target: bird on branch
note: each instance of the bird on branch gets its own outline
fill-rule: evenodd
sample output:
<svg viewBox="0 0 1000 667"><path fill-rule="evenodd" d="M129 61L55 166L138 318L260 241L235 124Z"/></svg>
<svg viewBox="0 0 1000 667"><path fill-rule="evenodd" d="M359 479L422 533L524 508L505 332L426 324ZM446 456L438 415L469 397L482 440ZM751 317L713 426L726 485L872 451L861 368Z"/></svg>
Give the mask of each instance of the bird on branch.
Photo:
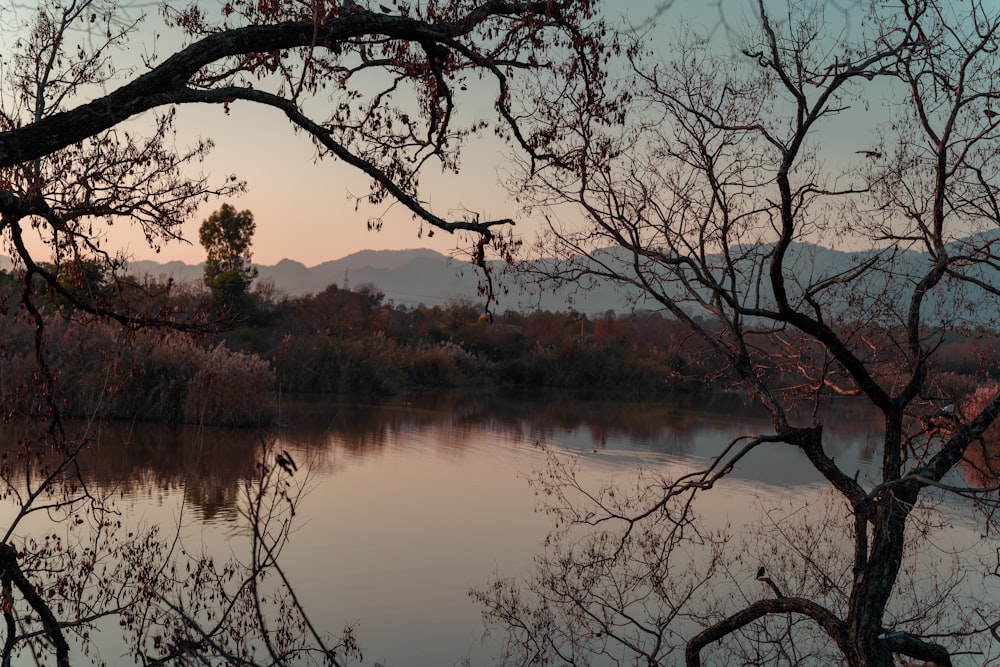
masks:
<svg viewBox="0 0 1000 667"><path fill-rule="evenodd" d="M931 417L946 418L953 418L955 411L955 404L948 404L941 409L935 412Z"/></svg>
<svg viewBox="0 0 1000 667"><path fill-rule="evenodd" d="M859 150L854 152L861 154L869 158L878 158L882 157L882 153L874 150L866 149L868 150Z"/></svg>
<svg viewBox="0 0 1000 667"><path fill-rule="evenodd" d="M779 588L771 578L767 576L764 565L758 569L756 579L764 583L771 588L777 598L784 598L785 596Z"/></svg>

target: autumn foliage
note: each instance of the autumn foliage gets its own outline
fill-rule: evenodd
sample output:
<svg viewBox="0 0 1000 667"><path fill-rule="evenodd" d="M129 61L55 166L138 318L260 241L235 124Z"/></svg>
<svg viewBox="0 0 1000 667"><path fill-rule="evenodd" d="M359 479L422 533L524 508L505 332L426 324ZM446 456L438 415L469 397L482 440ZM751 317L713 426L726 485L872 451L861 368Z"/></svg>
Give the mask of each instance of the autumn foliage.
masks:
<svg viewBox="0 0 1000 667"><path fill-rule="evenodd" d="M45 308L44 357L54 376L55 403L65 413L118 419L234 425L263 424L272 417L272 398L279 393L346 393L377 396L419 389L471 386L508 389L541 388L615 396L664 393L701 385L728 386L737 380L728 367L673 318L651 311L591 315L573 311L502 312L490 321L479 304L459 298L438 306L396 307L372 284L351 290L332 285L318 293L293 298L261 290L249 296L248 315L238 321L219 320L213 296L202 285L176 285L147 278L130 282L141 287L130 294L108 294L107 299L128 299L131 308L198 323L200 333L169 329L125 330L90 317L67 317L61 301L53 298ZM0 384L9 410L24 415L41 408L42 399L33 389L38 372L33 325L17 309L14 292L8 292L8 314L2 321L5 356L0 366ZM945 388L959 396L971 392L989 361L1000 358L995 334L982 330L950 335L938 358ZM760 351L786 354L790 345L781 335L759 340ZM793 386L802 380L779 364L772 371L773 380ZM803 346L796 357L803 363L815 352Z"/></svg>

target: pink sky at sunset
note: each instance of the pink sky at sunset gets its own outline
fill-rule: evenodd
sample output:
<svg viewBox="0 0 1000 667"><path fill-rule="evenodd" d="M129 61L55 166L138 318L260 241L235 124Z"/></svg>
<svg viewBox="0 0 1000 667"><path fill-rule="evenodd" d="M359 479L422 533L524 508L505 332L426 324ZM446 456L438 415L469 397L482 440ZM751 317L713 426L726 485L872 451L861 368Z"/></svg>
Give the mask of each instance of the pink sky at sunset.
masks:
<svg viewBox="0 0 1000 667"><path fill-rule="evenodd" d="M303 133L296 133L281 112L244 103L234 103L228 116L221 107L188 105L178 109L176 124L178 148L192 145L199 137L214 140L215 147L202 169L216 184L232 173L247 183L247 193L225 200L238 209L253 211L257 225L253 246L253 261L270 266L287 257L311 266L365 249L430 248L449 255L458 247L468 247L467 239L436 230L432 238L402 205L386 202L377 208L364 206L357 210L352 196L366 193L370 180L353 168L331 157L317 162L315 147ZM426 165L421 180L420 197L434 213L448 219L458 219L466 210L479 212L481 219L514 218L518 223L513 231L527 241L534 239L539 222L521 217L519 207L501 185L499 171L510 149L488 131L464 147L460 174L442 173L432 164ZM204 260L204 251L198 243L198 225L225 201L214 200L202 206L197 215L186 222L181 232L187 242L176 241L164 244L158 254L148 246L140 231L120 222L108 231L103 245L107 250L120 251L133 260L180 261L193 264ZM495 83L473 87L457 100L461 113L494 121ZM627 12L644 21L661 0L645 0L624 6L607 3L613 12ZM168 55L175 35L163 34L155 41L161 57ZM147 15L143 30L161 30L159 17ZM368 231L368 220L383 216L383 225L380 232ZM687 11L705 11L701 5L685 0L678 2Z"/></svg>
<svg viewBox="0 0 1000 667"><path fill-rule="evenodd" d="M194 143L199 136L212 139L216 145L203 169L218 182L232 173L247 182L247 193L227 201L238 209L251 209L258 225L253 247L253 261L269 266L287 257L311 266L366 249L430 248L447 254L468 245L467 240L437 230L431 238L403 205L387 202L377 208L363 206L356 211L352 197L368 191L369 178L333 157L317 162L315 148L305 135L295 132L281 113L246 103L233 104L227 116L220 107L187 106L179 110L176 127L180 146ZM420 196L432 211L448 220L462 217L463 210L477 211L483 219L512 218L518 221L514 232L528 243L535 238L540 222L524 217L499 180L510 150L489 131L464 147L460 174L443 174L429 163L422 176ZM694 18L694 25L715 26L715 39L729 39L725 29L745 27L747 5L731 0L724 15L720 4L705 5L687 0L674 0L656 28L665 47L664 56L669 58L669 45L683 25ZM174 242L164 245L159 255L149 248L139 232L116 226L108 237L109 247L119 248L132 258L197 263L204 260L204 251L196 241L199 223L224 202L217 200L206 204L182 228L188 243ZM823 150L834 162L858 159L855 150L867 147L872 137L859 137L859 113L849 113L828 121L831 141ZM493 121L495 86L483 86L458 98L459 111ZM607 5L613 9L630 13L636 22L650 16L659 0L643 0L628 6ZM368 220L381 215L384 223L381 232L368 231ZM831 10L830 20L844 19L843 10Z"/></svg>
<svg viewBox="0 0 1000 667"><path fill-rule="evenodd" d="M369 179L355 169L331 157L317 162L315 148L304 134L295 132L280 112L245 104L233 104L228 117L220 106L180 108L177 119L178 145L192 144L199 135L213 140L216 146L203 169L216 183L231 173L248 182L246 194L226 200L236 208L252 210L257 226L253 247L254 262L269 265L287 257L311 266L365 249L431 248L447 254L462 243L460 237L439 231L429 238L426 227L419 237L420 225L403 206L388 201L379 207L361 206L357 211L351 195L360 195L368 191ZM464 153L461 174L442 174L439 170L429 169L422 180L422 196L440 216L461 217L460 207L478 211L485 217L518 217L518 205L510 201L499 183L497 167L502 147L491 135L482 139L483 148L472 143ZM184 225L183 234L190 243L172 242L164 245L159 255L149 248L139 231L116 226L108 240L136 260L147 259L193 263L204 261L204 251L197 241L200 222L224 202L220 199L203 205L198 214ZM378 232L367 230L368 220L385 212L383 228ZM518 225L519 231L530 226L525 222Z"/></svg>
<svg viewBox="0 0 1000 667"><path fill-rule="evenodd" d="M357 210L351 195L361 195L368 191L369 178L333 157L317 162L315 147L303 133L296 133L280 111L235 102L227 115L221 107L187 105L179 109L176 122L178 148L182 149L202 137L215 141L215 148L202 168L216 184L232 174L247 182L247 192L241 196L207 203L180 230L188 242L174 241L163 245L160 254L149 248L140 231L121 221L108 230L102 246L136 260L181 261L192 264L202 262L205 254L197 239L200 222L225 202L253 212L258 226L253 245L253 260L268 266L287 257L311 266L366 249L430 248L448 254L468 244L466 239L437 230L432 238L402 205L387 202L376 208L364 206ZM513 218L519 222L513 231L528 243L535 238L540 221L526 218L499 181L509 149L489 131L464 147L460 174L442 174L432 163L425 166L419 195L432 211L447 219L461 218L465 210L477 211L482 219ZM705 5L688 0L677 0L660 21L665 57L669 57L669 45L686 17L701 15L705 25L721 26L721 5ZM457 99L462 112L493 121L495 87L481 86ZM639 21L650 15L660 0L642 0L626 7L608 3L615 11L626 11ZM746 5L730 0L726 23L741 24ZM867 140L833 144L849 156ZM368 220L380 216L384 219L381 232L368 231ZM159 29L159 18L149 15L143 30ZM161 58L172 51L165 39L158 42ZM714 33L725 40L724 30Z"/></svg>

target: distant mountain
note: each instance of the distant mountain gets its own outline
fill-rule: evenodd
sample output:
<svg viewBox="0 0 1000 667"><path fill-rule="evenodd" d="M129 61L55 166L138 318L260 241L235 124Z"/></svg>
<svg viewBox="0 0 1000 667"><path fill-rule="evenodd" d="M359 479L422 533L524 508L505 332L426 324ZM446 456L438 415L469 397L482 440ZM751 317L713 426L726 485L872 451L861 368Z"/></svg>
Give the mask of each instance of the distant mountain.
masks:
<svg viewBox="0 0 1000 667"><path fill-rule="evenodd" d="M149 276L156 278L172 278L177 282L187 282L195 280L202 280L204 264L191 265L178 261L172 261L163 263L145 260L129 263L127 273L140 277Z"/></svg>
<svg viewBox="0 0 1000 667"><path fill-rule="evenodd" d="M311 267L290 259L284 259L274 265L257 265L260 280L272 280L278 290L293 296L319 292L332 284L353 288L366 284L373 284L385 294L385 298L398 305L442 305L449 299L466 298L478 303L481 272L473 264L452 258L430 249L407 250L367 250ZM502 276L497 277L498 284L507 287L496 310L513 309L530 309L565 310L572 306L581 311L591 313L623 308L624 297L612 286L602 286L574 295L569 289L541 296L537 292L522 294L520 289ZM203 264L193 265L177 262L161 263L150 261L139 261L129 264L128 273L139 276L170 277L179 282L201 281L203 273Z"/></svg>
<svg viewBox="0 0 1000 667"><path fill-rule="evenodd" d="M430 249L363 251L309 268L296 260L285 259L272 266L257 265L260 280L272 280L279 291L294 296L319 292L332 284L353 288L369 282L381 290L387 300L399 305L441 305L452 298L466 298L479 303L480 270L471 263L454 259ZM591 315L608 311L627 312L633 308L653 307L635 288L625 288L602 280L553 290L519 286L497 266L494 275L500 298L495 310L565 310L572 308ZM852 283L840 296L845 310L862 308L879 300L892 300L902 292L912 290L912 276L922 274L928 265L928 256L918 252L905 252L896 257L891 273L887 275L873 275L866 284ZM812 283L821 277L832 278L871 260L878 250L846 252L798 242L789 249L789 272L803 285ZM172 262L136 261L129 266L129 273L139 276L170 277L179 282L202 281L203 266ZM982 321L1000 317L1000 304L994 299L976 306L975 320ZM616 249L601 251L601 257L610 262L629 262ZM1000 272L978 275L985 282L1000 286ZM952 296L972 303L970 296L953 293L937 306L953 306ZM765 282L756 294L765 304L771 298ZM769 247L743 249L750 254L766 253ZM10 268L10 259L0 256L0 268ZM742 281L748 286L754 283L750 275L744 275ZM680 286L665 285L664 290L676 289L678 297ZM794 286L789 297L797 298ZM831 293L839 288L833 283Z"/></svg>
<svg viewBox="0 0 1000 667"><path fill-rule="evenodd" d="M321 291L332 284L353 288L366 283L374 284L394 303L412 306L421 303L428 305L440 305L449 298L465 296L473 298L477 295L478 278L473 266L428 249L409 250L362 251L337 260L327 262L311 267L290 259L284 259L274 265L256 265L260 280L273 280L277 289L292 296L297 296ZM171 277L177 281L201 281L203 273L203 264L193 265L176 262L163 264L149 261L140 261L129 264L129 273L141 276Z"/></svg>

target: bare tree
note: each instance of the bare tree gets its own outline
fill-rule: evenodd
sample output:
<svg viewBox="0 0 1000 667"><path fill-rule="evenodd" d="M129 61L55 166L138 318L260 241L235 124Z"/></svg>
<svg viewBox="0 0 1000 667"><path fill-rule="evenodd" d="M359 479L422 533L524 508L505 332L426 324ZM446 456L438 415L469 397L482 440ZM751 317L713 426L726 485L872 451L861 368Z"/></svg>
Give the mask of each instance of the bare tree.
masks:
<svg viewBox="0 0 1000 667"><path fill-rule="evenodd" d="M588 106L569 100L546 110L566 131L555 162L527 170L516 188L537 205L559 206L537 251L555 260L533 264L535 278L559 283L610 280L628 286L681 321L728 365L737 385L769 412L774 432L736 435L705 468L636 488L589 490L564 466L539 481L562 521L595 528L590 537L563 537L527 589L506 580L477 593L489 617L507 630L511 664L553 661L584 665L603 656L631 664L676 664L681 643L687 665L700 665L707 651L729 651L745 664L829 664L833 652L844 665L889 667L897 655L946 666L962 651L980 652L976 662L993 662L1000 614L981 584L996 573L965 553L933 580L915 581L911 567L934 538L932 506L945 494L969 499L992 519L998 483L970 485L957 474L1000 411L992 366L961 382L941 368L939 351L947 335L996 323L1000 132L998 60L1000 20L987 2L951 3L921 0L853 9L849 24L824 3L798 2L783 6L757 1L755 26L733 45L686 25L672 59L658 60L655 43L642 34L628 52L633 78ZM698 525L697 504L759 448L777 443L802 452L830 487L837 511L803 523L791 534L776 522L760 525L778 568L758 571L759 595L697 604L706 580L739 565L741 554ZM862 475L832 457L822 425L825 404L845 394L869 403L882 417L877 469ZM814 243L842 244L855 252L851 265L829 266ZM968 575L978 598L957 602L955 575ZM675 565L700 544L693 573ZM988 397L966 400L969 385L988 387ZM582 222L566 222L574 206Z"/></svg>
<svg viewBox="0 0 1000 667"><path fill-rule="evenodd" d="M447 219L432 210L419 192L419 175L429 164L457 171L461 147L474 134L493 129L531 159L547 154L554 137L534 120L533 108L544 95L558 96L577 80L599 81L604 36L590 0L506 1L446 0L370 7L350 0L238 0L177 8L167 2L157 15L151 3L108 0L70 0L61 2L9 3L0 9L5 52L0 69L0 228L4 246L24 268L20 303L35 325L37 431L24 438L23 451L0 464L0 489L18 510L0 542L0 610L6 623L3 665L24 651L54 654L57 665L70 664L69 631L87 645L94 621L116 615L135 636L135 659L154 663L195 661L278 664L309 659L334 664L354 649L349 633L333 641L312 627L277 563L294 502L279 495L296 465L286 453L265 453L258 482L245 499L252 561L215 569L209 559L195 559L195 580L179 577L173 541L154 532L121 536L113 504L88 486L79 466L92 439L66 429L51 390L57 379L44 348L46 317L38 298L43 288L60 296L65 313L110 319L129 329L140 326L205 327L135 300L113 300L113 278L125 259L106 245L105 229L112 224L139 225L152 247L178 236L180 226L205 199L237 193L245 186L232 174L215 181L198 173L198 164L211 149L211 138L178 149L172 135L180 104L258 104L280 111L294 130L310 135L320 155L345 162L372 178L368 201L398 200L424 226L467 235L483 268L488 245L505 252L511 239L497 232L511 220ZM72 546L55 539L39 543L26 528L29 517L47 517L75 530ZM496 117L486 120L462 112L467 87L491 89ZM163 58L143 36L163 31L183 45ZM31 234L48 244L52 257L38 258L32 251ZM267 572L277 577L276 592L258 587Z"/></svg>
<svg viewBox="0 0 1000 667"><path fill-rule="evenodd" d="M124 614L122 625L131 636L135 662L149 665L182 664L194 661L210 664L267 665L297 664L338 666L362 655L349 626L336 638L317 625L300 602L291 581L278 560L293 528L296 507L309 484L308 477L288 452L264 442L254 475L244 481L240 506L249 556L218 560L213 555L195 551L159 570L153 590L143 605L135 605Z"/></svg>
<svg viewBox="0 0 1000 667"><path fill-rule="evenodd" d="M336 636L317 626L299 600L278 558L288 542L297 506L309 483L308 472L290 454L265 441L260 447L255 471L246 478L237 504L243 518L239 529L247 544L227 558L186 543L180 526L137 525L124 519L119 505L80 467L89 453L90 439L80 437L71 458L49 450L37 439L33 462L5 468L2 487L8 501L20 509L9 525L0 548L2 567L0 609L6 626L0 664L12 665L31 656L40 661L51 655L57 665L72 665L102 646L101 635L120 627L135 664L306 664L339 665L360 654L349 626ZM55 463L44 477L38 478L45 460Z"/></svg>

